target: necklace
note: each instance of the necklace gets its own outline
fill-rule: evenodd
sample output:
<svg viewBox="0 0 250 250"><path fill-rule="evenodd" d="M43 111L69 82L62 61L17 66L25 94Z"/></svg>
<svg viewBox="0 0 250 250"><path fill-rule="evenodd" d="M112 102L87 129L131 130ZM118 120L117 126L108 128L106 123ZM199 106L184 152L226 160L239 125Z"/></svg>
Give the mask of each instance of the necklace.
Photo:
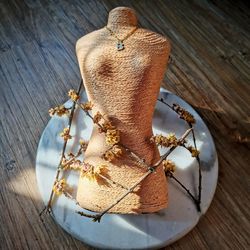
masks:
<svg viewBox="0 0 250 250"><path fill-rule="evenodd" d="M127 39L127 38L133 34L138 27L133 28L123 39L118 38L114 32L109 28L106 25L105 28L109 31L111 35L115 37L117 40L116 47L118 51L123 50L125 47L123 41Z"/></svg>

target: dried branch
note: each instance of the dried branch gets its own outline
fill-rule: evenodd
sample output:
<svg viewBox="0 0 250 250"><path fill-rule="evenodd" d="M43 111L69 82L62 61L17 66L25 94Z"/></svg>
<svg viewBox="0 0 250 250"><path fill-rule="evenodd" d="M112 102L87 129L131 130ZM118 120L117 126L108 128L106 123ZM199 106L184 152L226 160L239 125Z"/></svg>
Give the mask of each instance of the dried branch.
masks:
<svg viewBox="0 0 250 250"><path fill-rule="evenodd" d="M155 166L157 166L162 163L163 160L167 158L166 157L178 146L172 146L165 154L161 156L160 160L154 165L153 164L153 168ZM191 128L187 130L178 141L178 145L180 145L185 139L188 135L193 129Z"/></svg>
<svg viewBox="0 0 250 250"><path fill-rule="evenodd" d="M61 158L59 163L57 169L55 180L53 184L54 187L54 185L58 179L61 169L61 164L65 156L65 152L68 140L65 140L64 143L63 147L62 152ZM53 193L53 189L51 189L51 192L49 200L47 204L43 210L39 213L39 216L41 216L44 212L49 213L51 212L51 207L54 191ZM69 131L70 130L72 122L75 109L76 104L74 103L73 103L70 114L68 124ZM83 82L83 80L81 80L78 89L77 93L79 94L81 90Z"/></svg>
<svg viewBox="0 0 250 250"><path fill-rule="evenodd" d="M198 154L196 157L197 163L198 161L199 177L198 192L198 201L200 207L201 200L201 196L202 184L202 180L201 165L200 158ZM192 135L195 149L197 150L196 140L195 135L193 129L192 131ZM192 127L192 124L189 124L190 127Z"/></svg>
<svg viewBox="0 0 250 250"><path fill-rule="evenodd" d="M130 189L117 182L112 180L113 179L110 179L105 176L101 174L99 174L99 176L106 180L106 181L110 183L118 186L124 189L125 189L129 190Z"/></svg>
<svg viewBox="0 0 250 250"><path fill-rule="evenodd" d="M60 165L60 169L63 170L64 170L65 167L71 163L77 158L80 156L83 151L83 149L84 148L80 147L76 155L72 157L67 161L63 163L62 164L63 160L63 158Z"/></svg>
<svg viewBox="0 0 250 250"><path fill-rule="evenodd" d="M201 211L199 199L198 201L187 188L173 175L174 174L169 171L168 171L164 174L167 176L175 180L187 193L192 199L194 202L196 206L198 211L200 212Z"/></svg>
<svg viewBox="0 0 250 250"><path fill-rule="evenodd" d="M199 179L198 184L198 201L196 199L196 204L198 203L198 207L199 207L198 211L200 211L201 196L202 184L202 177L201 168L201 164L200 159L198 154L196 157L196 159L198 163ZM159 98L161 99L156 99L161 102L167 106L172 110L178 114L179 114L178 109L175 108L176 104L175 104L172 106L165 102L163 98ZM196 140L194 132L194 131L192 128L192 136L195 149L197 150ZM186 122L191 129L192 127L193 129L193 124L187 120L186 121Z"/></svg>

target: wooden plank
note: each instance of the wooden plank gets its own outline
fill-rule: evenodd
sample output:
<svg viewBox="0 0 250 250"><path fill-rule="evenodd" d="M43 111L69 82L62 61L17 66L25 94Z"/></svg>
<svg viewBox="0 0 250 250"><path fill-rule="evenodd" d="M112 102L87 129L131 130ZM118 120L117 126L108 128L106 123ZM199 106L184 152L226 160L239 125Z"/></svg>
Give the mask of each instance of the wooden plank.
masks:
<svg viewBox="0 0 250 250"><path fill-rule="evenodd" d="M211 206L196 228L185 237L166 249L245 249L249 248L250 216L249 150L250 122L250 83L250 52L249 7L242 1L235 2L231 1L111 1L54 1L48 0L26 1L4 0L0 4L0 160L0 221L1 225L0 230L1 249L92 249L64 232L50 217L45 217L43 222L39 220L38 213L43 206L39 192L36 186L35 165L36 148L42 132L49 119L48 109L67 100L67 90L78 85L80 78L75 52L75 43L78 38L106 24L108 12L116 6L129 6L135 9L138 15L139 25L167 36L173 45L171 53L173 60L166 72L162 86L175 93L193 105L206 122L214 138L218 152L220 167L218 188Z"/></svg>

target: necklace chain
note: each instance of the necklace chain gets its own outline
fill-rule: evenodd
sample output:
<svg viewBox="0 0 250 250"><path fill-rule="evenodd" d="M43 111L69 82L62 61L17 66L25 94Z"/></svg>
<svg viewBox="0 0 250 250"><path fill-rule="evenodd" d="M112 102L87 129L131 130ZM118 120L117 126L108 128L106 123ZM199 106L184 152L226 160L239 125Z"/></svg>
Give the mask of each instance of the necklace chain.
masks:
<svg viewBox="0 0 250 250"><path fill-rule="evenodd" d="M109 30L110 34L116 38L117 40L122 41L126 40L127 38L133 34L138 27L133 28L123 39L121 39L118 37L117 36L109 27L105 26L105 28Z"/></svg>
<svg viewBox="0 0 250 250"><path fill-rule="evenodd" d="M105 26L105 28L109 31L112 36L114 36L117 40L116 46L118 51L123 50L125 47L123 41L127 39L129 37L136 31L138 27L137 26L130 31L123 39L120 39L109 27Z"/></svg>

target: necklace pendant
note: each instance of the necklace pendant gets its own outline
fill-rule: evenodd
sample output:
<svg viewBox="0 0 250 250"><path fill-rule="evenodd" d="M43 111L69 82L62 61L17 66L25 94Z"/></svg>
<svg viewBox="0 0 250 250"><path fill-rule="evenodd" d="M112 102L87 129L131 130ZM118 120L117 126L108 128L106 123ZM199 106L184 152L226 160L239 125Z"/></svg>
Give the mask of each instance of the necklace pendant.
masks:
<svg viewBox="0 0 250 250"><path fill-rule="evenodd" d="M122 41L118 41L116 45L118 51L125 49L124 48L124 43Z"/></svg>

